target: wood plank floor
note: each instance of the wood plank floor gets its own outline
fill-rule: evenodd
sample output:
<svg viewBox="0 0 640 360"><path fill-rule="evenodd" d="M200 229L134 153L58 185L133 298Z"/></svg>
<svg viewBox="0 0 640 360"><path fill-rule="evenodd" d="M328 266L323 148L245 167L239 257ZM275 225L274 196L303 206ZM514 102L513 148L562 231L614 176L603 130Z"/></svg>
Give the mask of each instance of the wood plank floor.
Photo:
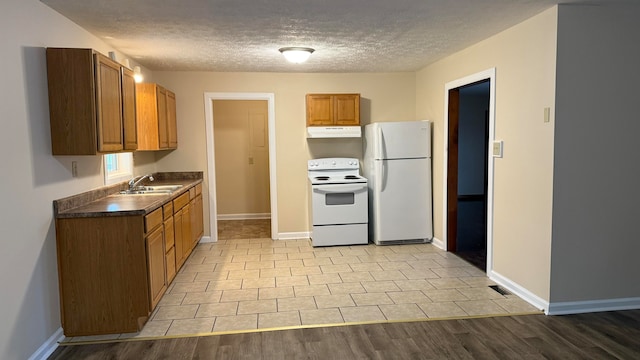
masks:
<svg viewBox="0 0 640 360"><path fill-rule="evenodd" d="M130 341L94 344L60 346L48 359L182 359L186 360L207 359L450 359L640 359L640 310L622 311L559 316L531 315L394 323L387 323L299 329L167 339Z"/></svg>

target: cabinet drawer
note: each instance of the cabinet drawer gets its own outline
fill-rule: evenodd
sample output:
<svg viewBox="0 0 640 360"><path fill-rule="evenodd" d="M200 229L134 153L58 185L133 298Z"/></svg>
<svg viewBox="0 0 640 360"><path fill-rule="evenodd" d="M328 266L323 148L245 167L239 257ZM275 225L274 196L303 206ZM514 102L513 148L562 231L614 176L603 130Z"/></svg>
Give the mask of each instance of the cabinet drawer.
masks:
<svg viewBox="0 0 640 360"><path fill-rule="evenodd" d="M145 233L148 233L153 229L163 223L163 217L162 208L160 208L145 216Z"/></svg>
<svg viewBox="0 0 640 360"><path fill-rule="evenodd" d="M176 198L173 202L174 213L189 203L190 199L190 197L189 192L185 192L185 193Z"/></svg>
<svg viewBox="0 0 640 360"><path fill-rule="evenodd" d="M163 206L163 217L165 220L173 216L173 203L171 202L169 202Z"/></svg>
<svg viewBox="0 0 640 360"><path fill-rule="evenodd" d="M202 184L200 183L199 185L198 183L195 187L196 196L202 193Z"/></svg>
<svg viewBox="0 0 640 360"><path fill-rule="evenodd" d="M190 199L194 199L196 195L196 192L195 187L193 187L189 189L189 195Z"/></svg>

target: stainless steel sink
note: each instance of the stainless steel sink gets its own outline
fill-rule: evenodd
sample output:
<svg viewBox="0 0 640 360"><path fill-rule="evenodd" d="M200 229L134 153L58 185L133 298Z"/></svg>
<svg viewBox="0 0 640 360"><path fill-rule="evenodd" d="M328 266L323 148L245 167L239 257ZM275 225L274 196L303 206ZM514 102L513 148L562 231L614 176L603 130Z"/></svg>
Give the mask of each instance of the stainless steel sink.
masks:
<svg viewBox="0 0 640 360"><path fill-rule="evenodd" d="M182 185L147 185L139 188L140 190L149 191L160 191L167 190L172 192L184 186Z"/></svg>
<svg viewBox="0 0 640 360"><path fill-rule="evenodd" d="M149 194L147 195L158 194L169 194L181 188L184 185L150 185L146 186L141 186L131 189L120 191L120 194L138 195Z"/></svg>

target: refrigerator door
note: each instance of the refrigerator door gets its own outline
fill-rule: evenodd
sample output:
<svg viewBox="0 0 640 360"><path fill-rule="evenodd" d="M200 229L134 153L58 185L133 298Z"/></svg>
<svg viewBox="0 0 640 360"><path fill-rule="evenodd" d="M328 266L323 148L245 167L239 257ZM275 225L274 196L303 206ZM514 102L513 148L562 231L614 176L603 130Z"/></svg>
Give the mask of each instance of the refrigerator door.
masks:
<svg viewBox="0 0 640 360"><path fill-rule="evenodd" d="M427 158L420 159L384 160L373 162L374 177L375 181L371 182L371 212L369 220L372 237L375 243L379 244L389 241L418 240L420 239L429 240L433 239L432 215L431 182L431 159Z"/></svg>
<svg viewBox="0 0 640 360"><path fill-rule="evenodd" d="M431 147L430 122L425 120L420 121L398 122L384 122L369 124L365 130L365 135L367 138L367 150L374 159L401 159L422 158L431 156Z"/></svg>

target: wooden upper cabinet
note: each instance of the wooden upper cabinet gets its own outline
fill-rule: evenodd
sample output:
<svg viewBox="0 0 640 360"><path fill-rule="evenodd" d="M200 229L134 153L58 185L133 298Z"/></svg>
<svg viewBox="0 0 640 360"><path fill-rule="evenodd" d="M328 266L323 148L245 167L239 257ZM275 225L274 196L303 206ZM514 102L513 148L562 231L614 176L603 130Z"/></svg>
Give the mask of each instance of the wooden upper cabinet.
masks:
<svg viewBox="0 0 640 360"><path fill-rule="evenodd" d="M119 64L100 54L95 53L96 75L96 101L98 128L98 152L115 152L123 150L122 98L121 85L121 72Z"/></svg>
<svg viewBox="0 0 640 360"><path fill-rule="evenodd" d="M360 126L360 94L306 94L307 120L307 126Z"/></svg>
<svg viewBox="0 0 640 360"><path fill-rule="evenodd" d="M175 99L175 94L159 85L154 83L140 83L136 85L136 91L137 101L136 101L138 144L138 150L158 150L173 149L177 148L177 131Z"/></svg>
<svg viewBox="0 0 640 360"><path fill-rule="evenodd" d="M158 125L158 129L159 149L168 149L168 129L167 112L167 108L166 89L158 85L156 88L157 96L157 109Z"/></svg>
<svg viewBox="0 0 640 360"><path fill-rule="evenodd" d="M334 108L333 103L333 98L331 95L317 94L307 94L306 100L307 112L307 126L328 126L333 125Z"/></svg>
<svg viewBox="0 0 640 360"><path fill-rule="evenodd" d="M126 115L123 111L124 96L130 96L123 92L122 66L109 58L90 49L58 48L46 48L52 151L53 155L95 155L101 153L118 152L125 149L125 138L131 135L126 133L123 119Z"/></svg>
<svg viewBox="0 0 640 360"><path fill-rule="evenodd" d="M124 145L124 150L137 150L137 135L136 112L136 104L135 81L133 75L133 71L127 68L123 67L121 68L122 74L122 88L123 110Z"/></svg>
<svg viewBox="0 0 640 360"><path fill-rule="evenodd" d="M168 143L168 147L171 149L176 149L178 144L177 133L176 105L176 101L175 94L167 89L167 104L166 102L167 110L167 121Z"/></svg>

